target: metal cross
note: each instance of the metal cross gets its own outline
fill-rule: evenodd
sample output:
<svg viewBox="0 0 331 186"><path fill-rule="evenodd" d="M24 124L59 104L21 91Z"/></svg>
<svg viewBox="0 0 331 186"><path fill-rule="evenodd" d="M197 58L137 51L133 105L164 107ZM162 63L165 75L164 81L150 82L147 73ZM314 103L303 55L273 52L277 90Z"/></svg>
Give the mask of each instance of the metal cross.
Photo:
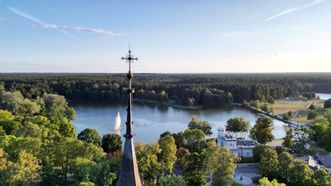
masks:
<svg viewBox="0 0 331 186"><path fill-rule="evenodd" d="M125 60L129 63L129 74L131 71L131 64L135 59L137 62L138 58L133 56L131 53L132 53L131 49L129 49L128 54L126 57L123 57L120 59Z"/></svg>

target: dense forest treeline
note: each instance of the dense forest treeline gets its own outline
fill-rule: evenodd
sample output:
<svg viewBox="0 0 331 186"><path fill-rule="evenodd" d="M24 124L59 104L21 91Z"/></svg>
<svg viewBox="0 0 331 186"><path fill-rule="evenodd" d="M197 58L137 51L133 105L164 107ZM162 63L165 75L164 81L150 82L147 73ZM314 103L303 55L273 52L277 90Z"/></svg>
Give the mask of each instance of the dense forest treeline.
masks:
<svg viewBox="0 0 331 186"><path fill-rule="evenodd" d="M134 79L134 86L136 90L135 98L144 101L149 101L179 105L190 106L213 106L228 105L232 103L240 103L244 100L248 101L253 100L266 100L277 99L302 94L313 91L320 92L331 92L331 73L309 73L287 74L282 74L135 74ZM57 74L53 73L49 74L9 73L4 74L0 74L0 83L2 82L7 90L19 90L25 97L34 98L41 96L45 93L55 93L63 95L69 100L74 101L84 101L120 102L125 100L127 83L125 74Z"/></svg>

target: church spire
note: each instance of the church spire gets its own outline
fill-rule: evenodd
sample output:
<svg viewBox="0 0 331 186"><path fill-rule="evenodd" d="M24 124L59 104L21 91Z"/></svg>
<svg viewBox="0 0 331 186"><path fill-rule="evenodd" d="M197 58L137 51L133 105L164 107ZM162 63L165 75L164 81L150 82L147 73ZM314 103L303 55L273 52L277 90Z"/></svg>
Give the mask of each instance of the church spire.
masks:
<svg viewBox="0 0 331 186"><path fill-rule="evenodd" d="M126 60L129 64L129 71L127 75L128 81L129 82L127 91L128 95L127 119L126 124L126 132L124 136L125 138L124 151L122 157L121 171L120 172L119 186L142 186L141 182L138 168L137 163L135 152L133 140L132 121L132 95L134 92L134 90L131 85L131 80L133 76L131 72L131 63L134 61L138 60L138 58L134 57L130 48L129 49L128 54L126 57L122 57L121 60Z"/></svg>

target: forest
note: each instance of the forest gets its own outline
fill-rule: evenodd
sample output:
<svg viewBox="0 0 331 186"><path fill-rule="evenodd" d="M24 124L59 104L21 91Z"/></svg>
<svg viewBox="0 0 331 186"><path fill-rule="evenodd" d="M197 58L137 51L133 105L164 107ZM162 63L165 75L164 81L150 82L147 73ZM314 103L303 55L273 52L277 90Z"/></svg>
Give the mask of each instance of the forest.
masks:
<svg viewBox="0 0 331 186"><path fill-rule="evenodd" d="M323 92L327 93L331 92L331 73L287 73L279 74L275 73L269 74L230 74L134 74L135 101L144 101L162 104L168 104L184 106L224 106L245 101L257 100L270 101L291 96L305 95L309 95L313 92ZM19 90L26 98L35 98L46 93L53 93L65 96L70 101L89 101L107 103L121 102L125 100L127 83L125 74L85 74L27 73L2 73L0 76L0 84L2 83L7 90Z"/></svg>

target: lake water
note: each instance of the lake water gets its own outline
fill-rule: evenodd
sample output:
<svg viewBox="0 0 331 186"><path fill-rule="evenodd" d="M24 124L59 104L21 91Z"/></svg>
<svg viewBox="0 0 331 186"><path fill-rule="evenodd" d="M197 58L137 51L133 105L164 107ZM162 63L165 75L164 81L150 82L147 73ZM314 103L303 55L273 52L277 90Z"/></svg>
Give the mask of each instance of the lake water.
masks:
<svg viewBox="0 0 331 186"><path fill-rule="evenodd" d="M331 98L331 94L327 93L316 93L316 96L320 98L322 100L327 100Z"/></svg>
<svg viewBox="0 0 331 186"><path fill-rule="evenodd" d="M225 125L227 120L234 117L243 117L251 123L252 127L259 114L257 114L240 107L235 107L227 109L216 108L212 109L188 110L175 108L171 107L155 106L143 104L134 104L133 117L133 121L134 123L133 128L135 135L135 142L141 142L148 143L157 141L161 133L166 131L177 132L185 130L193 115L198 115L203 120L207 120L212 126L213 136L217 136L217 128ZM96 128L101 135L108 133L113 133L115 118L119 111L121 118L122 133L125 131L126 109L126 105L111 105L89 104L74 104L72 105L76 110L77 116L74 122L78 133L86 128ZM277 120L274 120L274 130L273 132L276 138L280 138L284 137L283 123Z"/></svg>

